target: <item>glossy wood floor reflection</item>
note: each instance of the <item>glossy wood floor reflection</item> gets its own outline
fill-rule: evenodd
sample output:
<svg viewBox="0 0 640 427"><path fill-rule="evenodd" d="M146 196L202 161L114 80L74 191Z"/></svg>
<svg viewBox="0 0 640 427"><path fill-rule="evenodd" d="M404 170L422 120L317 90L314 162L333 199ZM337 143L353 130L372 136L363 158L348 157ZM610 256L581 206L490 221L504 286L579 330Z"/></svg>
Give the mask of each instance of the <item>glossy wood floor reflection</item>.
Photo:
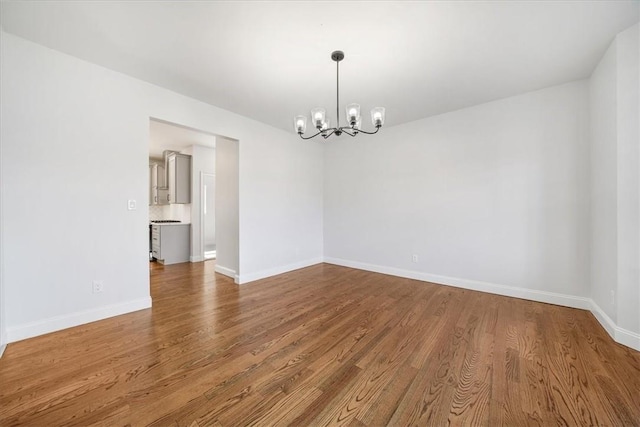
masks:
<svg viewBox="0 0 640 427"><path fill-rule="evenodd" d="M640 426L640 354L613 342L589 312L497 296L323 264L238 287L229 278L213 273L213 262L154 267L151 271L153 308L9 345L0 363L0 425L57 426L145 426L347 425L352 426L416 425L541 426L569 425Z"/></svg>

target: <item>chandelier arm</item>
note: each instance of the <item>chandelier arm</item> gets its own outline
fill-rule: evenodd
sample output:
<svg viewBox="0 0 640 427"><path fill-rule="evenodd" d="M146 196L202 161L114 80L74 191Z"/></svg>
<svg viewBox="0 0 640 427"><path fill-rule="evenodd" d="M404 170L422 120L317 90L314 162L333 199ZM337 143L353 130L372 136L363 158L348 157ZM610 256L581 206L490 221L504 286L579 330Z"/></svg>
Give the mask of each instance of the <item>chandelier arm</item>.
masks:
<svg viewBox="0 0 640 427"><path fill-rule="evenodd" d="M321 131L320 131L315 134L311 136L307 137L304 137L301 132L297 134L304 140L312 139L313 138L321 134L323 132Z"/></svg>
<svg viewBox="0 0 640 427"><path fill-rule="evenodd" d="M327 132L326 135L322 135L324 139L326 139L335 133L336 129L337 128L329 128L331 129L327 129L331 131L332 132Z"/></svg>
<svg viewBox="0 0 640 427"><path fill-rule="evenodd" d="M360 132L371 135L377 133L381 127L382 126L377 126L375 131L371 132L366 131L361 129L358 129L358 132Z"/></svg>

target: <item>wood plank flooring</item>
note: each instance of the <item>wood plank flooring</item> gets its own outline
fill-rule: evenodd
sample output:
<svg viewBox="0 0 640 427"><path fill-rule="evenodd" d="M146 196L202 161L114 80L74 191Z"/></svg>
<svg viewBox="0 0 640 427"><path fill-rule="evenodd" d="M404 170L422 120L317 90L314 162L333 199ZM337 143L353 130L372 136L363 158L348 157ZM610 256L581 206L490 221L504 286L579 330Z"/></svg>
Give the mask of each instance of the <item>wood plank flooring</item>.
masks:
<svg viewBox="0 0 640 427"><path fill-rule="evenodd" d="M11 344L0 361L0 426L268 426L272 425L419 426L463 425L468 426L640 426L640 353L614 343L589 312L459 289L323 264L238 287L230 279L213 272L213 261L151 268L153 308Z"/></svg>

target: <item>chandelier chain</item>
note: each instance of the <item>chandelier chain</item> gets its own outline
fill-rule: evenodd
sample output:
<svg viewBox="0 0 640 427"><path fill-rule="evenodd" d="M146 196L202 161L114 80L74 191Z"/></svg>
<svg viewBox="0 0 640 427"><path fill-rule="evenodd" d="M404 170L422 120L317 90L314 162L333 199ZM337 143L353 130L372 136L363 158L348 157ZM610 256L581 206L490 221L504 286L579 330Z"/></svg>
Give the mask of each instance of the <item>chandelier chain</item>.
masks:
<svg viewBox="0 0 640 427"><path fill-rule="evenodd" d="M336 87L337 96L336 94L336 110L337 126L338 130L340 128L340 124L339 103L339 65L340 61L336 61L336 77L337 84Z"/></svg>

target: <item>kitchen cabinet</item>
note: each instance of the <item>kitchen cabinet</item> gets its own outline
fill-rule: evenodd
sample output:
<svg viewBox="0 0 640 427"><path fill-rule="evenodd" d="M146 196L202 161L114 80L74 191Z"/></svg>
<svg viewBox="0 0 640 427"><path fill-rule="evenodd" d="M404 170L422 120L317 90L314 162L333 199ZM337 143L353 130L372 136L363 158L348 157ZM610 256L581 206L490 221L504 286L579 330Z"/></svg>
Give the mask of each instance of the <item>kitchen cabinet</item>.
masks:
<svg viewBox="0 0 640 427"><path fill-rule="evenodd" d="M153 187L165 187L165 171L164 166L155 163L149 166L152 168L151 185Z"/></svg>
<svg viewBox="0 0 640 427"><path fill-rule="evenodd" d="M161 263L166 265L185 262L189 262L190 252L190 224L153 224L151 227L151 242L152 256Z"/></svg>
<svg viewBox="0 0 640 427"><path fill-rule="evenodd" d="M154 200L155 196L153 183L154 179L154 165L150 163L149 168L149 201L148 205L150 206L154 204Z"/></svg>
<svg viewBox="0 0 640 427"><path fill-rule="evenodd" d="M167 174L168 200L170 204L187 204L191 202L191 156L179 153L171 153L167 158Z"/></svg>
<svg viewBox="0 0 640 427"><path fill-rule="evenodd" d="M166 187L166 175L164 166L154 163L149 166L150 173L149 186L149 205L165 205L169 203L168 196L168 190Z"/></svg>

